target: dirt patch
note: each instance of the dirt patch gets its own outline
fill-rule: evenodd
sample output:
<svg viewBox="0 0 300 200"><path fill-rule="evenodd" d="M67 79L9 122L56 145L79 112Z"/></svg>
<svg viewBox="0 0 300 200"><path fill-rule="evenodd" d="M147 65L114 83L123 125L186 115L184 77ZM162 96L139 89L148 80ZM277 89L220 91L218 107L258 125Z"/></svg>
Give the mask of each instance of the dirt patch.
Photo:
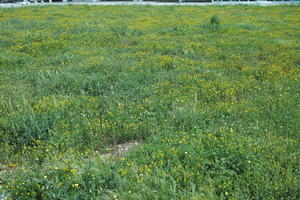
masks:
<svg viewBox="0 0 300 200"><path fill-rule="evenodd" d="M111 157L117 157L121 156L126 153L133 149L135 147L141 143L138 141L131 141L129 142L124 143L120 144L119 144L111 148L110 152L100 154L102 155L100 156L104 158Z"/></svg>

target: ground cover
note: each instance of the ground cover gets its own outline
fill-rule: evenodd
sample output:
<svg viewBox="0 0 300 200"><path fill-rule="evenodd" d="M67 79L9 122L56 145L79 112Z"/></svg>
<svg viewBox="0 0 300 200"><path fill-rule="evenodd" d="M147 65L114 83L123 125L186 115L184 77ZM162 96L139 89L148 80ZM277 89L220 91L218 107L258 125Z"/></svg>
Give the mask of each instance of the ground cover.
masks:
<svg viewBox="0 0 300 200"><path fill-rule="evenodd" d="M300 6L217 6L195 7L111 6L44 6L0 9L0 189L8 196L18 199L214 199L299 199L300 183L299 124L300 114L299 110L300 34ZM115 145L138 140L139 145L126 155L105 157Z"/></svg>

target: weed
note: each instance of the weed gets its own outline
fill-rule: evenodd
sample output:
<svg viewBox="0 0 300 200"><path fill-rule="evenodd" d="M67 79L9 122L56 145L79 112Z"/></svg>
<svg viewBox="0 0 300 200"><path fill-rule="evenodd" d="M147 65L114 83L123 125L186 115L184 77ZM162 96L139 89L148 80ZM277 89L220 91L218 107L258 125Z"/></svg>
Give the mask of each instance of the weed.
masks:
<svg viewBox="0 0 300 200"><path fill-rule="evenodd" d="M220 19L218 15L213 15L210 19L210 21L211 25L215 26L219 26L220 24Z"/></svg>

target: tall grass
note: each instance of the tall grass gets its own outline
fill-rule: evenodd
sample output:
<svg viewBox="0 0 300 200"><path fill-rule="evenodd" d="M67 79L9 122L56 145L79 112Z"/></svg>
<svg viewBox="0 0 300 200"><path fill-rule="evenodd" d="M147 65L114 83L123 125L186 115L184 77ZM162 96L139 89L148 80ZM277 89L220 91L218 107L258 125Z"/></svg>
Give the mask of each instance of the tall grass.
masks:
<svg viewBox="0 0 300 200"><path fill-rule="evenodd" d="M274 6L270 7L244 6L179 7L71 6L59 7L49 6L0 9L0 130L0 172L3 190L13 199L260 199L299 199L299 99L299 13L299 6ZM103 159L101 155L114 145L133 140L141 141L140 145L126 156ZM220 12L219 17L211 17Z"/></svg>

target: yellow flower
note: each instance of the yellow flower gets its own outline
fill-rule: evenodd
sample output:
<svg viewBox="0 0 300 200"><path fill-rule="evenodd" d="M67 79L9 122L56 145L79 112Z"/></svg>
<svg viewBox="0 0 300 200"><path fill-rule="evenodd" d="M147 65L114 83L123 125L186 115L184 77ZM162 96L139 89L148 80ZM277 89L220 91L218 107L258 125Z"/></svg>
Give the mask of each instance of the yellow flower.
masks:
<svg viewBox="0 0 300 200"><path fill-rule="evenodd" d="M78 171L75 169L71 169L70 172L72 173L76 173Z"/></svg>

